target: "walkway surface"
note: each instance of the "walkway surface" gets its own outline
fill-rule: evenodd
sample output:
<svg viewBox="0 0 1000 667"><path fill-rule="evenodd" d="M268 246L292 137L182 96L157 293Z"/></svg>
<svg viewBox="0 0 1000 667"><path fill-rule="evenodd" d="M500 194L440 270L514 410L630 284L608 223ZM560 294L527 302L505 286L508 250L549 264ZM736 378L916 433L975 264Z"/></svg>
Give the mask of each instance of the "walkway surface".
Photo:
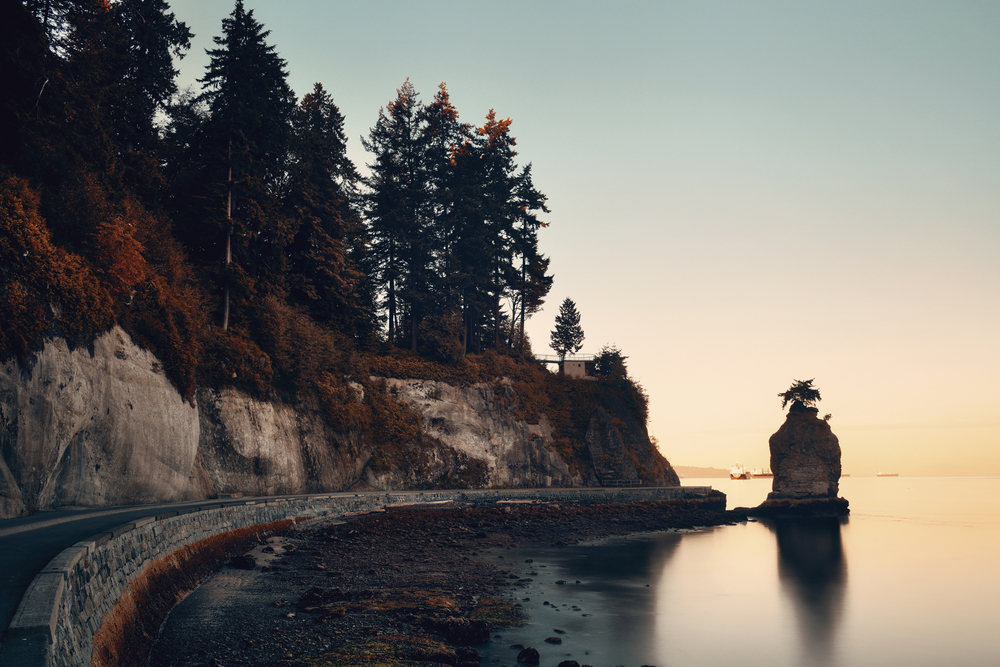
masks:
<svg viewBox="0 0 1000 667"><path fill-rule="evenodd" d="M144 517L162 514L168 511L205 505L244 504L249 501L275 500L281 498L306 498L318 495L334 497L354 497L358 492L277 496L269 496L265 498L242 497L231 499L214 499L178 503L86 509L74 508L41 511L24 518L0 520L0 635L7 629L24 594L34 578L52 559L65 549L95 534ZM393 494L420 494L420 491L392 491ZM372 491L359 494L384 495L385 491Z"/></svg>

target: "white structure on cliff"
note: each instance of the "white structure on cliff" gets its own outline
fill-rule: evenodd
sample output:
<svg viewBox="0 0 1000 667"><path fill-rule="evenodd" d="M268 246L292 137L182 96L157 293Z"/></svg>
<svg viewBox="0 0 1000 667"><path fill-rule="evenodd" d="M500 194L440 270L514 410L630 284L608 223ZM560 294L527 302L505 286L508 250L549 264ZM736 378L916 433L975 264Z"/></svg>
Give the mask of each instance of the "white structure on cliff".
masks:
<svg viewBox="0 0 1000 667"><path fill-rule="evenodd" d="M595 357L591 355L568 356L563 359L554 355L543 355L534 357L540 362L547 364L558 364L560 372L569 377L592 380L596 378Z"/></svg>

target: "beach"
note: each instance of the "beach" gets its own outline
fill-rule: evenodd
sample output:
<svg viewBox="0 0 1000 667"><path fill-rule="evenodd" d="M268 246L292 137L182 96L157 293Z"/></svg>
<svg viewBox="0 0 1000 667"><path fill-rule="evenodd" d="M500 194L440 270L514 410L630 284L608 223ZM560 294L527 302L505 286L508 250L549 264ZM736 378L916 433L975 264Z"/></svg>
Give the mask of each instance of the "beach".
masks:
<svg viewBox="0 0 1000 667"><path fill-rule="evenodd" d="M736 523L746 517L737 512L718 511L693 502L646 502L642 503L596 505L511 503L488 508L414 505L358 516L318 520L287 537L272 537L249 554L231 559L228 565L207 580L176 607L165 624L150 657L150 667L292 667L321 665L437 663L468 667L479 664L484 639L494 649L504 645L504 629L520 621L523 611L517 592L531 584L522 563L515 563L508 554L523 546L562 546L611 536ZM514 647L503 664L514 665L520 649ZM557 648L545 643L535 649L555 654Z"/></svg>

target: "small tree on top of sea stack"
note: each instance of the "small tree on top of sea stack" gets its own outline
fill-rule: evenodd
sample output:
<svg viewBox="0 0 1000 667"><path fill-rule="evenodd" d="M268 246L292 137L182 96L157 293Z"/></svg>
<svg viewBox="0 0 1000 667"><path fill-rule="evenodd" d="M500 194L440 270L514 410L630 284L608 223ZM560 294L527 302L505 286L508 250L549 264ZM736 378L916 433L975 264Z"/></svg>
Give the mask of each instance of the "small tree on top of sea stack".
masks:
<svg viewBox="0 0 1000 667"><path fill-rule="evenodd" d="M563 360L569 352L577 353L582 346L584 339L584 333L580 324L580 315L576 308L575 303L567 297L560 307L559 313L555 320L555 329L551 332L550 345Z"/></svg>
<svg viewBox="0 0 1000 667"><path fill-rule="evenodd" d="M782 409L784 409L788 403L792 403L792 410L796 410L804 408L813 407L821 398L819 390L813 386L814 378L807 381L802 381L794 380L790 388L784 392L777 394L782 400Z"/></svg>

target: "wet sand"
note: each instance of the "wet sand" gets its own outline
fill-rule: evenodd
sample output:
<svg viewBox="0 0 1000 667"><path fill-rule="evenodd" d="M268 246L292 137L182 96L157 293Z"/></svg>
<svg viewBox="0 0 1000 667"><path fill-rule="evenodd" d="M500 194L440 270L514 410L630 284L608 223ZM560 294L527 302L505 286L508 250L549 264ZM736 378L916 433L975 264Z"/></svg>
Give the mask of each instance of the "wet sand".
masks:
<svg viewBox="0 0 1000 667"><path fill-rule="evenodd" d="M308 658L312 665L421 664L479 665L480 656L475 647L485 641L501 642L504 627L517 622L521 609L515 599L520 579L505 552L521 544L564 545L616 535L732 523L746 518L740 513L713 510L705 503L676 501L602 505L544 504L509 504L486 508L416 505L361 516L311 522L289 537L275 537L246 556L236 558L187 597L172 611L151 654L150 667L305 667ZM517 651L512 649L509 665L515 665Z"/></svg>

